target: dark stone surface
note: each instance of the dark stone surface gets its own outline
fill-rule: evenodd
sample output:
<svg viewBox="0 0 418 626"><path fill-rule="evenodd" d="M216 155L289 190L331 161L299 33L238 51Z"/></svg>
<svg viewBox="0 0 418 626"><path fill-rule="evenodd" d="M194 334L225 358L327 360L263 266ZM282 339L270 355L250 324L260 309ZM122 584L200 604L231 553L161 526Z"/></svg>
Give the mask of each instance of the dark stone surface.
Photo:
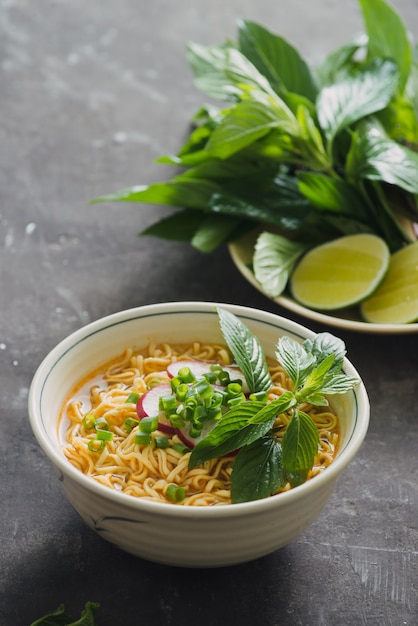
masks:
<svg viewBox="0 0 418 626"><path fill-rule="evenodd" d="M416 336L371 336L341 331L349 356L366 382L372 406L370 431L360 453L343 475L322 517L293 544L267 557L238 567L200 571L178 570L148 563L120 552L90 531L67 503L49 463L31 434L26 407L30 381L40 361L56 343L83 324L120 309L167 300L215 300L264 308L299 321L259 294L239 276L225 248L208 257L184 245L136 237L136 233L164 212L163 208L87 204L93 197L127 186L165 178L167 171L153 159L177 149L186 134L190 118L205 98L194 89L184 55L184 42L217 43L234 34L237 18L255 19L286 37L313 63L362 28L357 3L333 0L219 1L203 4L194 1L76 0L0 0L0 273L1 287L0 360L2 389L0 399L0 626L25 626L62 603L76 616L88 599L102 602L98 623L102 626L149 624L214 626L218 624L332 626L396 626L417 624L417 549L418 419L416 406L418 357ZM412 30L418 27L417 0L399 0L395 3Z"/></svg>

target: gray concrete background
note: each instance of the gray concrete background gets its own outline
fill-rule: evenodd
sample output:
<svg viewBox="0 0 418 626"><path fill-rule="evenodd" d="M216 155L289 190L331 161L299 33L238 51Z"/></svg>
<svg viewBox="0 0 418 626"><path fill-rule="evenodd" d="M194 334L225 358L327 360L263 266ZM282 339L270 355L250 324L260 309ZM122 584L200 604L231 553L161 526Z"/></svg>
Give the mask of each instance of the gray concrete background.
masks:
<svg viewBox="0 0 418 626"><path fill-rule="evenodd" d="M28 389L36 367L54 345L78 327L120 309L167 300L213 300L257 306L305 322L274 305L242 280L224 248L207 257L182 244L135 237L137 233L166 209L125 205L87 205L91 198L130 185L164 179L168 171L153 161L159 155L176 151L186 135L190 118L205 99L193 86L184 51L185 42L218 43L235 35L238 18L254 19L285 37L313 63L363 28L355 0L278 0L149 1L119 0L0 0L0 377L0 626L25 626L63 602L75 616L89 599L102 602L98 623L102 626L149 624L211 626L234 623L263 626L386 626L417 625L417 494L418 421L417 410L417 336L369 336L341 331L350 357L367 383L372 409L370 431L361 452L339 481L338 488L320 519L294 543L272 555L246 565L218 570L189 571L156 566L122 553L88 530L66 501L50 465L36 443L29 427L26 407ZM418 37L418 3L414 0L397 0L395 4L410 28ZM172 275L183 277L175 286Z"/></svg>

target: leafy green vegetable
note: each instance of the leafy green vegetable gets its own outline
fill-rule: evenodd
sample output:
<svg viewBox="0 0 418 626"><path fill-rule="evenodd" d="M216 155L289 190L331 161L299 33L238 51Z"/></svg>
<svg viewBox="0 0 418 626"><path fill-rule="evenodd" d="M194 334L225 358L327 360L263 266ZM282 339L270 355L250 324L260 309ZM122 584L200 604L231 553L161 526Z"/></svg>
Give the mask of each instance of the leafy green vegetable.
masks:
<svg viewBox="0 0 418 626"><path fill-rule="evenodd" d="M358 384L358 379L346 375L342 370L345 353L344 343L329 333L322 333L301 343L285 336L279 338L276 347L276 357L293 383L292 391L286 391L278 398L266 403L252 398L234 406L225 413L210 432L192 449L188 467L193 468L209 460L238 451L231 476L231 498L233 503L243 502L268 497L288 482L292 488L305 481L318 453L319 435L313 420L299 408L305 401L319 406L329 404L325 394L344 393ZM221 329L225 339L251 390L256 391L268 391L272 384L265 356L259 341L242 321L230 312L222 308L218 308ZM281 443L275 432L276 417L284 413L290 418Z"/></svg>
<svg viewBox="0 0 418 626"><path fill-rule="evenodd" d="M92 202L135 202L166 205L181 209L146 229L142 234L188 242L202 252L209 253L253 228L260 234L254 253L253 265L256 278L267 294L275 298L284 291L299 255L309 248L343 235L362 232L374 233L384 238L393 253L414 239L410 229L402 227L401 217L418 222L418 50L400 16L386 0L358 0L366 31L330 53L317 68L311 68L291 43L257 23L246 20L239 21L237 40L209 46L188 43L186 53L196 87L222 104L200 107L193 119L193 130L176 155L161 156L159 162L183 168L168 181L137 186L98 198Z"/></svg>
<svg viewBox="0 0 418 626"><path fill-rule="evenodd" d="M73 617L65 611L64 605L61 605L51 613L40 618L31 624L31 626L95 626L96 623L94 619L95 614L97 613L100 607L100 603L91 602L87 602L78 620L74 621Z"/></svg>

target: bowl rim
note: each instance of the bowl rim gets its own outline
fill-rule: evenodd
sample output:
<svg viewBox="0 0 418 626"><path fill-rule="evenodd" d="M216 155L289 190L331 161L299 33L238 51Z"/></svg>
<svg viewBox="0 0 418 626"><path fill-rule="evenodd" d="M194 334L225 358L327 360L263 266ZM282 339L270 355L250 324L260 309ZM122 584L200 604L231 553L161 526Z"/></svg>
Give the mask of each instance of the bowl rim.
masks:
<svg viewBox="0 0 418 626"><path fill-rule="evenodd" d="M301 339L312 337L317 334L299 323L279 315L255 308L222 302L196 301L173 301L139 306L119 311L97 319L77 329L60 341L43 359L36 370L29 389L28 400L29 422L36 440L48 458L63 475L67 476L84 488L115 503L134 510L158 516L159 514L177 518L214 518L235 517L268 510L304 497L305 491L312 494L335 481L346 466L354 459L366 436L370 417L370 406L367 392L359 374L346 356L344 360L344 371L351 376L360 378L360 384L350 392L354 395L357 417L353 430L342 451L328 468L318 476L288 491L272 496L254 501L214 507L190 507L152 501L134 497L111 489L93 480L78 470L61 454L51 445L41 424L40 406L45 385L52 370L71 350L88 337L99 333L116 324L123 324L132 320L153 315L163 315L177 313L205 313L216 314L216 307L224 307L238 316L277 327L284 324L287 330Z"/></svg>

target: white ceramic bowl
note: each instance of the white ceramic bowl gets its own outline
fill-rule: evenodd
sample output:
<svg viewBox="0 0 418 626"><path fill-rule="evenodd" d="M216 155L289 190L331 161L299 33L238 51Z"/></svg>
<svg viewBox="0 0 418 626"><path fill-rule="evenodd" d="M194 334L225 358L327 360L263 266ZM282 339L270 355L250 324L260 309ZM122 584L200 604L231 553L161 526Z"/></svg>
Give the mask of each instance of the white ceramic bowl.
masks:
<svg viewBox="0 0 418 626"><path fill-rule="evenodd" d="M120 312L96 321L76 331L53 349L42 362L34 376L29 395L29 413L31 426L40 445L56 469L66 495L83 520L102 537L130 553L155 562L186 567L217 567L246 562L272 552L290 542L301 533L318 517L334 489L338 477L358 451L366 435L369 418L369 401L363 384L342 397L334 397L332 405L339 413L341 428L341 443L338 456L328 469L313 479L285 493L253 502L215 507L187 507L141 500L112 490L85 476L67 461L62 451L58 426L58 416L65 401L77 382L96 368L132 345L144 346L151 341L184 342L193 340L222 341L216 306L223 306L242 319L261 342L267 354L274 355L274 347L280 335L287 335L301 341L315 334L298 324L271 313L240 306L203 302L176 302L145 306ZM359 375L347 359L343 368L348 375Z"/></svg>

